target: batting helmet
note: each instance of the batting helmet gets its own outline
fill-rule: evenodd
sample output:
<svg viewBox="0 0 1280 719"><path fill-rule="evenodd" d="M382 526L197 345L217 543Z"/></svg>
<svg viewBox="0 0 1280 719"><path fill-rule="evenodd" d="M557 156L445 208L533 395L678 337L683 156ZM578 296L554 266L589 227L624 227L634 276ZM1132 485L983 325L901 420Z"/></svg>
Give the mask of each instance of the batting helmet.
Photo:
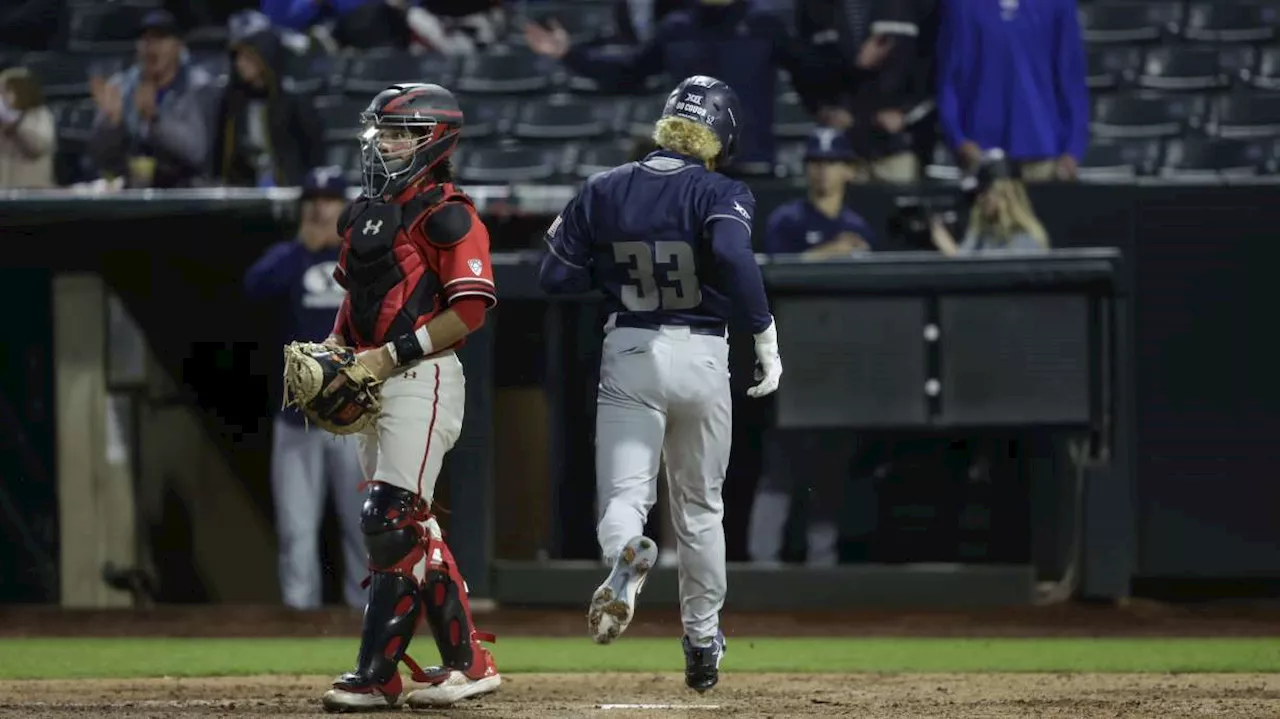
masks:
<svg viewBox="0 0 1280 719"><path fill-rule="evenodd" d="M725 165L731 162L736 151L744 117L736 93L725 83L713 77L702 75L695 75L685 79L670 93L660 118L677 117L704 125L713 131L721 145L721 151L716 160Z"/></svg>

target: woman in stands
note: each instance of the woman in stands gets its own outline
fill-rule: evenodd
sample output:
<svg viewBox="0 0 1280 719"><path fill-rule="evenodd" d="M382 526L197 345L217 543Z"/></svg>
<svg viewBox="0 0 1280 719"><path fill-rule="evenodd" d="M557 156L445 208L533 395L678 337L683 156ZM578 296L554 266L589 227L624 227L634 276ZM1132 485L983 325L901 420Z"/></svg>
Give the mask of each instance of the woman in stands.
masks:
<svg viewBox="0 0 1280 719"><path fill-rule="evenodd" d="M1013 176L1011 168L1000 151L994 150L985 155L976 175L976 200L964 238L958 245L941 219L935 217L931 224L933 242L940 252L949 256L993 252L1040 252L1048 250L1050 245L1048 235L1035 213L1024 184Z"/></svg>
<svg viewBox="0 0 1280 719"><path fill-rule="evenodd" d="M0 71L0 189L52 188L56 186L54 175L54 155L56 143L54 115L44 102L41 84L26 68L16 67Z"/></svg>

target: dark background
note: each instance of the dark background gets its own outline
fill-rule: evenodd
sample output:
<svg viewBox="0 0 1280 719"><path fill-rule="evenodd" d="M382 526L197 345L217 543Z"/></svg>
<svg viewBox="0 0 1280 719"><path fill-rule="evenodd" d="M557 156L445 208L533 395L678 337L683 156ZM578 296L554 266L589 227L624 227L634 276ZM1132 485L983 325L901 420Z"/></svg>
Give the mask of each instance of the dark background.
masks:
<svg viewBox="0 0 1280 719"><path fill-rule="evenodd" d="M1136 433L1133 442L1138 538L1135 590L1192 593L1212 579L1238 593L1270 591L1280 577L1280 388L1273 345L1275 299L1271 298L1280 212L1278 187L1136 186L1071 185L1033 187L1032 198L1057 247L1118 247L1126 259L1124 281L1135 297L1133 318ZM274 391L269 318L252 311L239 290L242 273L264 247L290 229L276 221L266 201L204 210L151 203L146 218L124 217L108 202L83 203L72 210L80 217L42 215L16 201L0 202L7 247L0 268L0 291L8 314L0 361L0 601L42 601L50 598L46 559L57 555L49 281L53 270L99 270L132 311L171 372L183 379L183 396L162 401L189 401L203 407L210 427L264 511L268 513L269 414ZM541 333L545 309L538 301L513 301L500 304L496 320L496 387L541 383L545 373ZM749 406L736 414L735 448L727 494L732 558L742 558L743 526L759 469L758 441L769 412ZM559 512L589 519L564 524L566 549L590 543L592 496L579 484L562 487ZM550 217L525 217L492 222L496 250L529 249ZM894 208L889 190L859 187L848 203L883 231ZM762 184L756 188L762 218L795 190ZM590 457L580 449L566 456L565 477L589 477ZM572 330L587 348L598 329L593 312L586 309ZM594 357L579 357L580 368L590 372ZM589 412L589 390L576 403ZM180 516L168 530L180 538ZM152 540L166 541L163 526Z"/></svg>

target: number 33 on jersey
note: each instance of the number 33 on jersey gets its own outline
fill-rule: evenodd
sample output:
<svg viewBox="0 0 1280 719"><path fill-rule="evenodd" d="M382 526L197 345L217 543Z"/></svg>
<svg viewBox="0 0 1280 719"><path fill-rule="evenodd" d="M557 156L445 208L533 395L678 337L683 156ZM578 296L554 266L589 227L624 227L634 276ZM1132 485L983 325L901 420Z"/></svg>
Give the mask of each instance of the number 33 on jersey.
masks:
<svg viewBox="0 0 1280 719"><path fill-rule="evenodd" d="M653 324L712 328L725 326L733 316L745 317L752 332L762 331L772 323L751 244L751 224L755 201L749 189L742 183L713 172L692 158L661 150L641 160L591 177L548 229L546 240L550 253L541 270L542 287L556 293L602 290L610 312Z"/></svg>

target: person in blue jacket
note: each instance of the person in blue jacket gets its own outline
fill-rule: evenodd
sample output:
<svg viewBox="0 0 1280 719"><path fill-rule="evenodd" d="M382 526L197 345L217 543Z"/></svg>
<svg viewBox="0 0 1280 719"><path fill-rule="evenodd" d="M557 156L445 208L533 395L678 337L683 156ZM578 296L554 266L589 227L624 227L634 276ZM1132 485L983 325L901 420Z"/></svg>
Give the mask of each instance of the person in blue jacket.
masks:
<svg viewBox="0 0 1280 719"><path fill-rule="evenodd" d="M294 407L280 411L274 421L271 476L279 543L279 573L284 604L296 609L315 609L323 603L319 537L328 493L333 495L341 527L344 576L343 593L347 605L362 609L365 597L360 585L365 575L365 547L359 523L363 496L357 487L363 480L353 437L340 437L306 426L302 415ZM274 303L282 316L277 350L292 340L322 342L330 335L335 317L345 293L333 278L341 240L337 230L338 219L345 206L347 185L339 167L329 167L310 170L304 179L300 223L296 238L273 244L245 275L245 291L251 298Z"/></svg>
<svg viewBox="0 0 1280 719"><path fill-rule="evenodd" d="M864 219L845 204L846 187L855 180L857 158L847 134L834 128L820 127L811 132L806 144L804 159L808 196L779 205L769 216L762 244L762 251L771 255L801 255L810 259L849 257L856 253L873 249L877 239Z"/></svg>
<svg viewBox="0 0 1280 719"><path fill-rule="evenodd" d="M947 0L942 3L937 52L938 113L943 136L967 171L977 167L984 151L1001 147L1008 158L1019 166L1023 181L1075 180L1078 164L1088 145L1090 104L1086 81L1086 65L1076 0Z"/></svg>

